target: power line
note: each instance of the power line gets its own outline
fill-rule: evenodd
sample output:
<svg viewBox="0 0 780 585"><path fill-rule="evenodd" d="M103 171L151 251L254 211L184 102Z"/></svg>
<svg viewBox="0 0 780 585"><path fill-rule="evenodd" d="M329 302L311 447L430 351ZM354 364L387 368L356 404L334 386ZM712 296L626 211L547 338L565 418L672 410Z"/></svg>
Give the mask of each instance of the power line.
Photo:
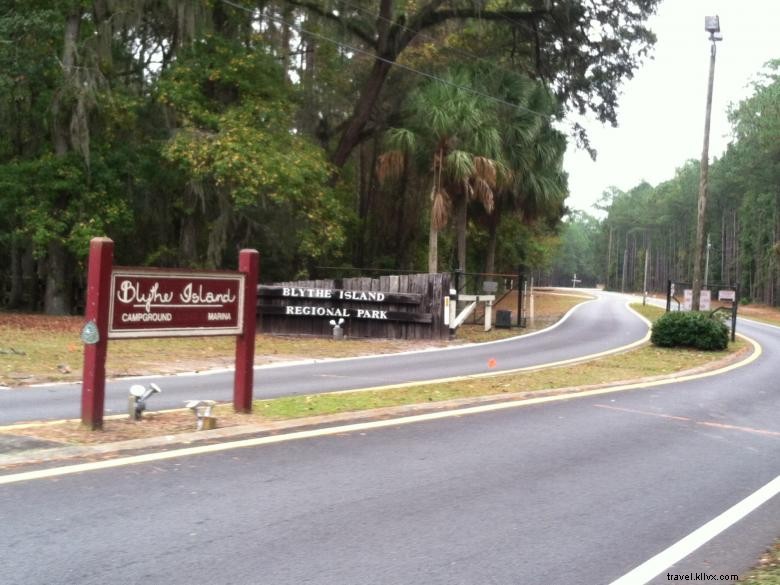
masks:
<svg viewBox="0 0 780 585"><path fill-rule="evenodd" d="M380 56L373 53L337 40L322 34L307 30L300 26L289 22L284 19L268 14L264 16L269 19L285 25L301 33L329 42L353 52L358 53L387 64L427 78L478 96L511 108L521 110L548 119L548 114L536 111L481 91L459 84L429 73L415 69L410 66ZM256 11L237 4L229 0L222 0L223 3L237 9L253 14Z"/></svg>

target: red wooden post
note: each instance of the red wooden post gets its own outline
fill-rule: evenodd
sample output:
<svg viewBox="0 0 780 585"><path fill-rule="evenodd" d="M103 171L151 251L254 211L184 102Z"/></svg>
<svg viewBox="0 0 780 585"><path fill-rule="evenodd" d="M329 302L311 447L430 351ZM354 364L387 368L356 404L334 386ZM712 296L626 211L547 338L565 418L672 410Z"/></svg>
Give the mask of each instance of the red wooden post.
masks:
<svg viewBox="0 0 780 585"><path fill-rule="evenodd" d="M81 412L83 425L93 430L102 428L104 409L105 381L105 366L107 350L110 291L114 244L110 238L96 237L91 240L88 264L88 272L85 314L85 328L82 337L85 342L84 351Z"/></svg>
<svg viewBox="0 0 780 585"><path fill-rule="evenodd" d="M248 414L252 409L255 338L257 315L257 285L259 277L259 251L252 249L240 250L238 271L245 274L244 291L243 324L243 333L236 338L236 356L234 386L234 411Z"/></svg>

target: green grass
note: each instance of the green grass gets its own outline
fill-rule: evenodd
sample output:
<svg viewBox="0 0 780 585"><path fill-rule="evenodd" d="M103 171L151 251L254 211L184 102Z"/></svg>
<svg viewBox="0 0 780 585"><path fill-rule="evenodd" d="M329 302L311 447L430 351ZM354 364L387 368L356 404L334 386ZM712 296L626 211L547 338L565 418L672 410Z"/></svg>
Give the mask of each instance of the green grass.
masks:
<svg viewBox="0 0 780 585"><path fill-rule="evenodd" d="M639 379L670 374L705 365L746 348L747 342L739 340L723 352L704 352L695 350L658 348L648 344L633 350L573 365L519 373L491 375L490 359L484 365L486 376L441 383L424 383L398 388L287 397L256 401L251 415L235 415L230 404L219 405L215 412L222 425L246 424L366 410L394 406L428 404L452 399L513 394L517 397L531 397L566 388L572 390L604 384L635 381ZM109 442L122 439L178 433L192 428L191 414L184 412L173 412L146 417L145 425L129 424L125 421L107 421L103 435L85 431L77 423L29 429L26 433L40 438L77 443ZM332 340L282 340L271 338L265 341L273 343L289 341L291 345L283 342L277 349L283 352L315 347L327 348ZM643 311L651 320L664 312L647 306ZM775 581L756 581L756 585L769 585ZM187 340L193 344L205 340ZM166 343L179 340L160 340Z"/></svg>
<svg viewBox="0 0 780 585"><path fill-rule="evenodd" d="M780 541L777 541L774 545L760 560L757 566L745 577L740 582L746 585L780 585Z"/></svg>
<svg viewBox="0 0 780 585"><path fill-rule="evenodd" d="M649 305L644 305L641 303L633 303L629 306L641 315L647 319L652 323L659 318L665 313L664 309L655 306Z"/></svg>
<svg viewBox="0 0 780 585"><path fill-rule="evenodd" d="M266 418L282 419L331 414L395 406L435 402L453 399L523 392L537 392L566 387L576 387L612 383L668 374L694 368L725 357L746 347L746 342L740 340L731 344L729 349L721 352L704 352L695 350L658 348L646 345L634 350L574 365L513 374L506 374L441 383L416 385L399 388L298 396L254 401L254 412ZM485 371L489 372L489 366L485 363Z"/></svg>
<svg viewBox="0 0 780 585"><path fill-rule="evenodd" d="M83 319L79 317L49 317L37 315L0 312L0 385L11 386L49 381L80 381L83 361L83 345L79 337ZM180 338L122 340L109 340L106 369L109 377L156 373L167 373L233 366L236 340L232 337L184 337ZM261 334L256 337L256 364L285 360L347 357L394 352L446 344L439 341L417 341L373 339L336 341L327 338L271 336Z"/></svg>
<svg viewBox="0 0 780 585"><path fill-rule="evenodd" d="M79 337L83 321L81 317L54 317L35 314L0 312L0 385L12 386L53 381L80 381L83 361L83 345ZM181 338L123 340L110 340L106 368L109 377L149 374L162 374L233 366L235 343L234 337L185 337ZM450 344L445 340L423 340L349 339L338 341L329 338L260 335L256 336L255 363L260 364L283 360L336 358L399 352ZM459 330L456 342L483 342L519 335L551 325L567 311L585 299L540 293L537 297L537 312L540 316L535 328L484 331L482 325L467 325Z"/></svg>

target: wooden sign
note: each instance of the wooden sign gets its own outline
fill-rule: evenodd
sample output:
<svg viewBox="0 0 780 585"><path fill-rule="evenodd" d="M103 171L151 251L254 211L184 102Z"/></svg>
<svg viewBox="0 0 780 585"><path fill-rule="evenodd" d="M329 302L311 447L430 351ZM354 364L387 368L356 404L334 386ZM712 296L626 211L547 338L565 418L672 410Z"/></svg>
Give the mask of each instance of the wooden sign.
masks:
<svg viewBox="0 0 780 585"><path fill-rule="evenodd" d="M186 272L175 270L132 268L115 268L112 272L108 338L134 338L172 336L239 335L243 331L244 275L239 273L215 272Z"/></svg>
<svg viewBox="0 0 780 585"><path fill-rule="evenodd" d="M115 338L221 335L235 335L236 342L233 404L236 412L250 412L252 407L256 318L256 296L259 271L259 252L247 248L239 252L238 272L191 272L180 270L113 267L114 242L110 238L100 237L91 239L88 263L85 322L81 335L84 346L84 359L81 400L82 425L94 430L103 426L108 338Z"/></svg>

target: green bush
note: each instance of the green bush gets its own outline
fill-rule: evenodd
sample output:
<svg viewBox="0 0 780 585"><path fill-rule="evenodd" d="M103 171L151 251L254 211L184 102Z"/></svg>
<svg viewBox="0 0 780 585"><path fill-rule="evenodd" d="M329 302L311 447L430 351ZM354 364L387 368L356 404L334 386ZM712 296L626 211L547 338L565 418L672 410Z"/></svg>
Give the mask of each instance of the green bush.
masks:
<svg viewBox="0 0 780 585"><path fill-rule="evenodd" d="M653 323L651 340L654 345L664 347L690 347L703 350L723 350L728 346L729 332L727 327L720 319L703 312L668 312Z"/></svg>

